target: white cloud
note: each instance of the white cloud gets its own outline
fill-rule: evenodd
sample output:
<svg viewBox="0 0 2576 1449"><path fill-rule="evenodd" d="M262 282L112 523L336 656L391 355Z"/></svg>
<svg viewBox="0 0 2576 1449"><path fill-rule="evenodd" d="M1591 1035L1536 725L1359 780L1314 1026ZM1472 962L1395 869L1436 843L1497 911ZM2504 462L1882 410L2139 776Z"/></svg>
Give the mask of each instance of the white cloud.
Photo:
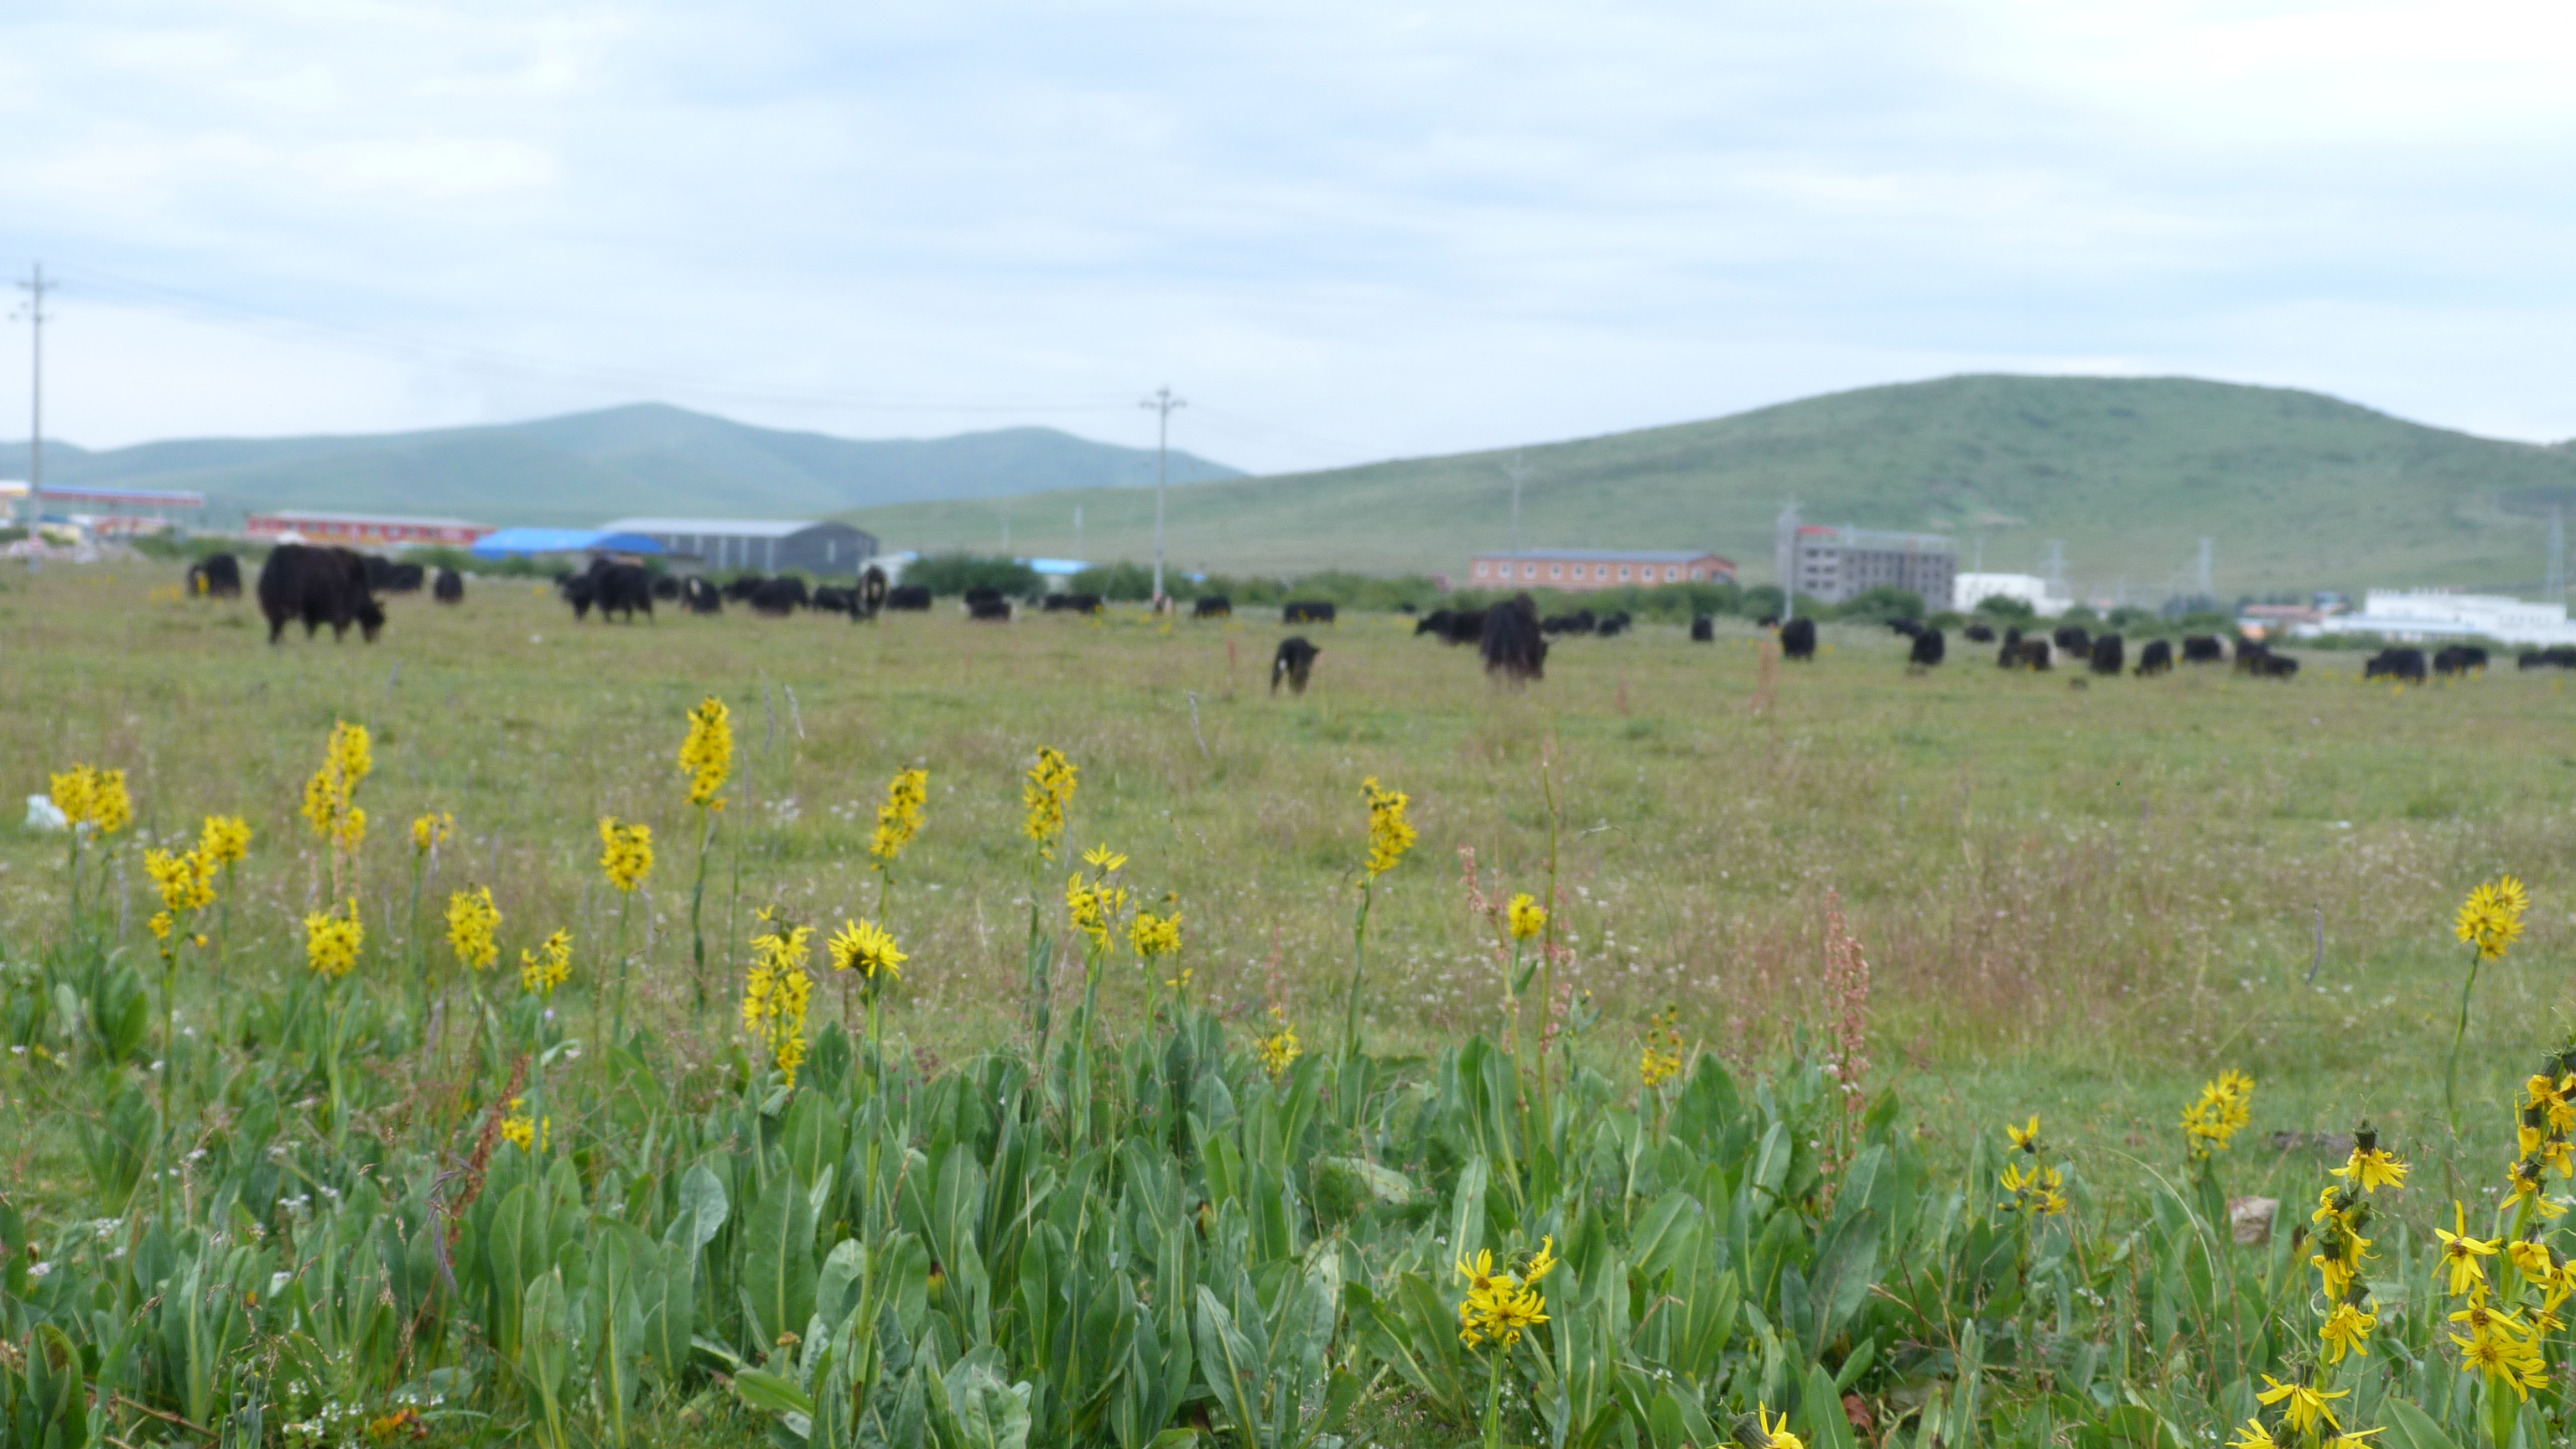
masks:
<svg viewBox="0 0 2576 1449"><path fill-rule="evenodd" d="M0 14L0 121L18 148L0 174L0 252L44 257L65 272L52 410L61 433L94 446L183 433L372 428L490 420L655 396L769 422L884 435L1041 420L1131 442L1151 438L1133 397L1164 380L1203 403L1176 436L1243 466L1286 468L1608 431L1951 369L2123 367L2315 386L2416 417L2531 436L2576 435L2564 174L2576 96L2558 74L2576 18L2522 4L1850 3L1726 11L1701 4L1417 4L724 6L641 3L57 3ZM334 328L284 331L123 284L127 280ZM0 345L0 398L24 389L23 332Z"/></svg>

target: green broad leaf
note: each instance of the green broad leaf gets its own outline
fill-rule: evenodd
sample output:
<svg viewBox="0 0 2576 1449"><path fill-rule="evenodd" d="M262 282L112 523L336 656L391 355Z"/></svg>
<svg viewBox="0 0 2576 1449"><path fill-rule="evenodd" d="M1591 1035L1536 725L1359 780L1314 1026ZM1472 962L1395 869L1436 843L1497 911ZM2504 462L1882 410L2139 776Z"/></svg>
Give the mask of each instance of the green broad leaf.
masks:
<svg viewBox="0 0 2576 1449"><path fill-rule="evenodd" d="M2386 1436L2381 1442L2393 1449L2460 1449L2459 1445L2429 1416L2410 1400L2393 1396L2386 1401L2384 1409Z"/></svg>
<svg viewBox="0 0 2576 1449"><path fill-rule="evenodd" d="M767 1353L788 1333L802 1333L813 1311L817 1276L813 1253L814 1227L809 1195L805 1185L792 1173L782 1172L773 1178L745 1221L742 1292L753 1314L758 1352Z"/></svg>
<svg viewBox="0 0 2576 1449"><path fill-rule="evenodd" d="M811 1398L793 1379L759 1369L745 1369L731 1376L735 1393L746 1406L761 1412L784 1415L791 1413L810 1417L815 1409Z"/></svg>

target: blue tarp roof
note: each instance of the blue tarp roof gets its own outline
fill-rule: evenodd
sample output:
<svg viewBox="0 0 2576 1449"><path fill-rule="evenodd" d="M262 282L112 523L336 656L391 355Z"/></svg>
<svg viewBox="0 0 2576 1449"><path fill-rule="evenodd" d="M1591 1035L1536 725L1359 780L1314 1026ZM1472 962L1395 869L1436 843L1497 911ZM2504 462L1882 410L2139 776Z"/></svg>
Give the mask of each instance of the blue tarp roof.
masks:
<svg viewBox="0 0 2576 1449"><path fill-rule="evenodd" d="M474 543L469 551L478 557L498 558L516 555L604 551L645 555L663 554L662 544L643 534L615 533L592 529L516 527L497 530Z"/></svg>
<svg viewBox="0 0 2576 1449"><path fill-rule="evenodd" d="M1077 560L1046 558L1029 558L1021 561L1041 576L1069 576L1086 570L1092 566L1085 562Z"/></svg>

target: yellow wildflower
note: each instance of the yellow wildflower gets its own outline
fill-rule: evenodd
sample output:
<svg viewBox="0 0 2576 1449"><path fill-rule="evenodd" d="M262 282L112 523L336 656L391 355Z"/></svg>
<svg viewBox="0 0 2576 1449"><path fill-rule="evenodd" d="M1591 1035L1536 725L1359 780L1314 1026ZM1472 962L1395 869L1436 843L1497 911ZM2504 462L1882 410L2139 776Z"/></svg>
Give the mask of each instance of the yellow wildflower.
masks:
<svg viewBox="0 0 2576 1449"><path fill-rule="evenodd" d="M472 970L481 971L495 965L499 952L496 935L502 919L488 887L477 887L471 890L452 893L446 912L449 944L460 962Z"/></svg>
<svg viewBox="0 0 2576 1449"><path fill-rule="evenodd" d="M1139 957L1147 960L1176 952L1181 948L1180 914L1175 912L1167 916L1140 910L1130 927L1130 945Z"/></svg>
<svg viewBox="0 0 2576 1449"><path fill-rule="evenodd" d="M2250 1101L2254 1086L2251 1078L2230 1070L2205 1086L2199 1099L2187 1109L2182 1120L2190 1156L2196 1159L2227 1148L2236 1133L2250 1123Z"/></svg>
<svg viewBox="0 0 2576 1449"><path fill-rule="evenodd" d="M172 912L196 910L212 904L216 898L213 883L214 866L206 857L197 851L176 854L156 849L145 852L144 867L152 880L164 908Z"/></svg>
<svg viewBox="0 0 2576 1449"><path fill-rule="evenodd" d="M711 694L689 712L689 728L678 756L678 768L690 777L688 803L721 812L725 803L719 794L729 777L735 751L728 707Z"/></svg>
<svg viewBox="0 0 2576 1449"><path fill-rule="evenodd" d="M2483 1288L2486 1283L2482 1258L2494 1255L2499 1250L2496 1242L2475 1240L2466 1234L2464 1205L2455 1202L2455 1232L2434 1228L2441 1245L2441 1256L2449 1271L2449 1293L2453 1296L2466 1295L2473 1283Z"/></svg>
<svg viewBox="0 0 2576 1449"><path fill-rule="evenodd" d="M2348 1396L2349 1391L2322 1393L2305 1384L2283 1384L2266 1373L2263 1380L2272 1387L2256 1394L2258 1401L2266 1406L2286 1402L2285 1419L2296 1432L2306 1433L2320 1423L2339 1429L2330 1406L2330 1401Z"/></svg>
<svg viewBox="0 0 2576 1449"><path fill-rule="evenodd" d="M746 976L742 1010L745 1029L762 1040L791 1090L807 1048L805 1033L812 983L807 964L813 927L805 926L780 927L772 911L761 912L764 929L752 937L753 959Z"/></svg>
<svg viewBox="0 0 2576 1449"><path fill-rule="evenodd" d="M1052 746L1039 749L1035 764L1027 772L1022 796L1027 812L1023 833L1037 845L1042 860L1053 861L1055 844L1065 830L1067 813L1078 784L1078 768Z"/></svg>
<svg viewBox="0 0 2576 1449"><path fill-rule="evenodd" d="M456 826L452 813L431 812L415 817L411 824L411 835L416 852L426 854L451 837Z"/></svg>
<svg viewBox="0 0 2576 1449"><path fill-rule="evenodd" d="M2509 874L2475 887L2464 901L2455 920L2455 933L2460 941L2474 945L2480 960L2500 959L2523 930L2522 917L2528 906L2528 896L2521 882Z"/></svg>
<svg viewBox="0 0 2576 1449"><path fill-rule="evenodd" d="M1118 853L1104 843L1086 852L1082 858L1085 864L1092 866L1101 875L1111 874L1121 870L1128 861L1128 857Z"/></svg>
<svg viewBox="0 0 2576 1449"><path fill-rule="evenodd" d="M1651 1017L1642 1043L1639 1067L1642 1088L1651 1091L1679 1074L1683 1065L1682 1055L1683 1039L1677 1028L1678 1008L1668 1008Z"/></svg>
<svg viewBox="0 0 2576 1449"><path fill-rule="evenodd" d="M245 858L252 836L251 828L241 816L207 816L204 821L197 851L217 866L229 865Z"/></svg>
<svg viewBox="0 0 2576 1449"><path fill-rule="evenodd" d="M1538 936L1545 930L1549 913L1529 893L1518 893L1511 898L1508 908L1509 931L1515 940L1525 941Z"/></svg>
<svg viewBox="0 0 2576 1449"><path fill-rule="evenodd" d="M2377 1318L2349 1302L2339 1302L2320 1330L2323 1361L2329 1364L2338 1363L2350 1352L2368 1353L2367 1337L2377 1326Z"/></svg>
<svg viewBox="0 0 2576 1449"><path fill-rule="evenodd" d="M869 851L882 868L896 859L921 828L926 796L927 772L920 769L908 769L898 773L890 784L886 801L879 807L876 826Z"/></svg>
<svg viewBox="0 0 2576 1449"><path fill-rule="evenodd" d="M1280 1008L1273 1006L1270 1011L1276 1031L1256 1041L1256 1050L1266 1073L1275 1080L1281 1077L1303 1053L1298 1036Z"/></svg>
<svg viewBox="0 0 2576 1449"><path fill-rule="evenodd" d="M2366 1193L2381 1186L2403 1187L2409 1167L2385 1149L2376 1146L2364 1147L2356 1145L2347 1163L2331 1171L2333 1176L2346 1179Z"/></svg>
<svg viewBox="0 0 2576 1449"><path fill-rule="evenodd" d="M1395 867L1418 838L1418 832L1406 817L1411 798L1406 793L1382 788L1374 776L1364 779L1363 786L1369 805L1369 853L1364 867L1367 880L1371 881Z"/></svg>
<svg viewBox="0 0 2576 1449"><path fill-rule="evenodd" d="M571 973L572 945L568 930L558 928L533 952L522 950L521 979L523 990L550 1000L556 989L567 981Z"/></svg>
<svg viewBox="0 0 2576 1449"><path fill-rule="evenodd" d="M621 823L612 817L602 816L598 827L603 846L600 865L610 884L619 891L630 894L644 882L654 864L651 827L640 823Z"/></svg>
<svg viewBox="0 0 2576 1449"><path fill-rule="evenodd" d="M541 1144L550 1140L551 1116L540 1121L534 1120L524 1111L525 1097L513 1097L509 1104L509 1113L498 1128L504 1138L524 1151L535 1151Z"/></svg>
<svg viewBox="0 0 2576 1449"><path fill-rule="evenodd" d="M908 959L893 934L871 921L846 921L843 929L829 940L828 947L832 969L839 971L858 970L864 980L874 983L882 976L900 980L900 965Z"/></svg>
<svg viewBox="0 0 2576 1449"><path fill-rule="evenodd" d="M2279 1449L2271 1433L2257 1419L2249 1418L2244 1427L2237 1431L2237 1437L2229 1442L2228 1449Z"/></svg>
<svg viewBox="0 0 2576 1449"><path fill-rule="evenodd" d="M337 721L327 741L325 763L306 783L302 812L317 836L329 841L336 852L353 852L363 843L367 815L355 802L358 788L372 771L371 739L365 726Z"/></svg>
<svg viewBox="0 0 2576 1449"><path fill-rule="evenodd" d="M2041 1149L2039 1140L2040 1120L2037 1114L2032 1114L2026 1126L2016 1126L2008 1122L2005 1126L2011 1149L2037 1156Z"/></svg>
<svg viewBox="0 0 2576 1449"><path fill-rule="evenodd" d="M1757 1404L1757 1420L1764 1449L1805 1449L1803 1441L1789 1430L1785 1411L1778 1415L1775 1421L1770 1415L1766 1405Z"/></svg>
<svg viewBox="0 0 2576 1449"><path fill-rule="evenodd" d="M85 827L102 836L117 833L132 821L132 806L123 769L98 769L85 764L75 764L68 772L51 775L50 796L75 830Z"/></svg>
<svg viewBox="0 0 2576 1449"><path fill-rule="evenodd" d="M309 913L306 917L308 964L317 975L334 980L347 976L356 964L364 942L364 927L358 918L356 901L352 899L347 903L345 915L337 908L328 913Z"/></svg>

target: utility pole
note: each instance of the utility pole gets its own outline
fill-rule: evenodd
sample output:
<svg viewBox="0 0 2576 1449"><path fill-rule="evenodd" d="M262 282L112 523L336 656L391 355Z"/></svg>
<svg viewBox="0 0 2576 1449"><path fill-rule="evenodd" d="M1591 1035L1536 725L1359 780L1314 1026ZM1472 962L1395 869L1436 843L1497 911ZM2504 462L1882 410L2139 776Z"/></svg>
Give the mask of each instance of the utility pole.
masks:
<svg viewBox="0 0 2576 1449"><path fill-rule="evenodd" d="M2198 594L2204 599L2212 598L2213 582L2213 541L2205 536L2200 541L2198 568Z"/></svg>
<svg viewBox="0 0 2576 1449"><path fill-rule="evenodd" d="M2067 597L2064 575L2064 541L2051 539L2048 543L2049 557L2047 576L2051 586L2052 596Z"/></svg>
<svg viewBox="0 0 2576 1449"><path fill-rule="evenodd" d="M1502 468L1512 483L1510 522L1510 550L1516 557L1522 550L1521 519L1521 503L1524 483L1532 471L1525 462L1521 452L1516 450L1511 460Z"/></svg>
<svg viewBox="0 0 2576 1449"><path fill-rule="evenodd" d="M1153 398L1142 401L1139 406L1158 411L1158 444L1153 591L1154 606L1159 612L1164 602L1165 534L1165 495L1167 484L1168 431L1170 412L1187 404L1184 400L1173 397L1169 386L1158 389Z"/></svg>
<svg viewBox="0 0 2576 1449"><path fill-rule="evenodd" d="M31 413L29 452L29 501L31 520L41 515L42 368L43 364L42 329L49 316L44 309L45 293L59 287L59 283L45 281L40 261L31 267L31 280L16 284L28 297L18 313L30 321L32 338Z"/></svg>

